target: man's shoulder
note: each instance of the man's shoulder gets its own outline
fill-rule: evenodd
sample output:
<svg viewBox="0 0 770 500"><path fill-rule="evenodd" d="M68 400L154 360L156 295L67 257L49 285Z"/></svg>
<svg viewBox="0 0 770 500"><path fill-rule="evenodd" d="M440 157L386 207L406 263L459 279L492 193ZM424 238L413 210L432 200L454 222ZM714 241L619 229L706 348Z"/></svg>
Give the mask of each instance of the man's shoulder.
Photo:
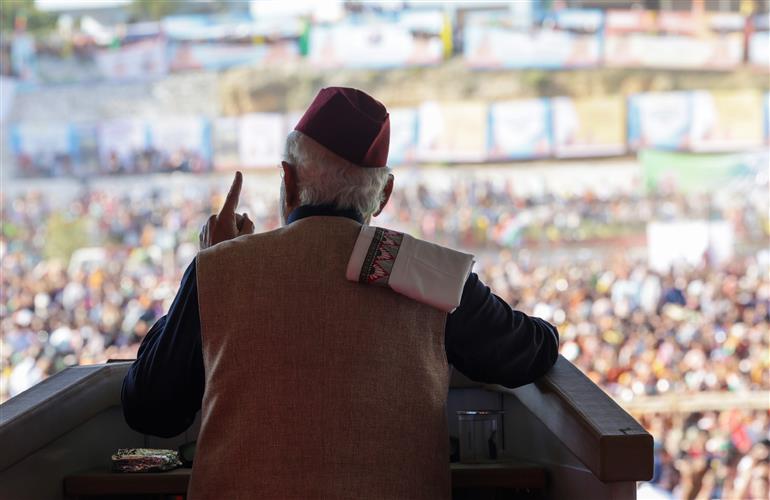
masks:
<svg viewBox="0 0 770 500"><path fill-rule="evenodd" d="M269 231L240 236L236 238L222 242L199 252L199 258L221 258L220 256L242 252L250 252L256 249L289 244L291 240L302 240L313 239L314 236L332 238L346 234L357 234L361 226L358 222L342 217L308 217Z"/></svg>
<svg viewBox="0 0 770 500"><path fill-rule="evenodd" d="M217 258L221 255L239 252L263 242L278 238L285 232L286 227L280 227L275 229L263 232L240 236L236 238L222 242L200 251L198 255L198 260L204 259Z"/></svg>

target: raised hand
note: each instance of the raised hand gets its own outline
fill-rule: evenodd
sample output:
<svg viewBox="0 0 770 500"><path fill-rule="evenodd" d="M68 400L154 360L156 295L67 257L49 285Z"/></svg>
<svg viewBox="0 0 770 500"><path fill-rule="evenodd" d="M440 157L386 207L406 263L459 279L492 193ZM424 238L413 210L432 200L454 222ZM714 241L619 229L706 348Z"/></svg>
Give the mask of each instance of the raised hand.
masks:
<svg viewBox="0 0 770 500"><path fill-rule="evenodd" d="M238 214L235 211L238 205L243 180L241 172L239 170L236 174L227 196L219 213L211 215L199 234L200 248L205 249L218 243L224 241L246 234L250 234L254 232L254 225L246 213Z"/></svg>

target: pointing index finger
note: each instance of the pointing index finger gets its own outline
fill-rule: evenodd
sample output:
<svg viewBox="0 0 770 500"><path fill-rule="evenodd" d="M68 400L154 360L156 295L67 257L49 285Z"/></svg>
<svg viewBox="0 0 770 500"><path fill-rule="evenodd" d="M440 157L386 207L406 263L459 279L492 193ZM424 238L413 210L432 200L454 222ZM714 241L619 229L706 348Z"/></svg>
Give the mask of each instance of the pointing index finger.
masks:
<svg viewBox="0 0 770 500"><path fill-rule="evenodd" d="M242 185L242 173L237 170L235 177L219 214L229 213L233 215L238 204Z"/></svg>

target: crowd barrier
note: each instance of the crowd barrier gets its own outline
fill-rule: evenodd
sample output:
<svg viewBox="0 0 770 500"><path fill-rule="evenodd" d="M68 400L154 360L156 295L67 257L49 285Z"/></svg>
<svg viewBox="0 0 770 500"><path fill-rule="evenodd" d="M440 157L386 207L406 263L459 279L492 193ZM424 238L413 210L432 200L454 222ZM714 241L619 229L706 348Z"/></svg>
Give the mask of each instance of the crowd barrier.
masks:
<svg viewBox="0 0 770 500"><path fill-rule="evenodd" d="M636 415L647 413L690 413L714 411L743 410L754 410L767 411L770 406L770 391L758 391L733 392L721 391L707 391L690 394L683 398L681 394L669 394L649 396L638 396L630 401L621 401L617 402L627 411Z"/></svg>

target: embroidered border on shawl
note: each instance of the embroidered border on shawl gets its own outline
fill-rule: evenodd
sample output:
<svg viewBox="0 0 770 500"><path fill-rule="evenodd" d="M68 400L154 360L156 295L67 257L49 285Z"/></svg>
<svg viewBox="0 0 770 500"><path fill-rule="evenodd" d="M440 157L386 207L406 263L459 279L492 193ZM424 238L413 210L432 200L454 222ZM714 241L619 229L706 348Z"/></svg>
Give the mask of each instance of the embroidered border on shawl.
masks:
<svg viewBox="0 0 770 500"><path fill-rule="evenodd" d="M403 233L382 228L375 228L374 234L362 266L359 278L360 283L386 287L388 284L391 273L403 239Z"/></svg>

